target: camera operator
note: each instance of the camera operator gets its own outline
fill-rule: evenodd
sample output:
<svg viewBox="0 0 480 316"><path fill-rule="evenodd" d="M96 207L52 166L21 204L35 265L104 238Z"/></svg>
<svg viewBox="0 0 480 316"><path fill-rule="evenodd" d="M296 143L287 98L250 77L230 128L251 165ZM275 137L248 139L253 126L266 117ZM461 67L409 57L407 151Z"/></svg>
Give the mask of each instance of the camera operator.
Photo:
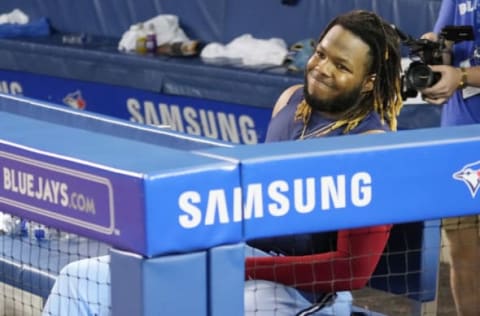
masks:
<svg viewBox="0 0 480 316"><path fill-rule="evenodd" d="M468 86L473 87L480 87L480 67L472 66L468 59L466 62L460 63L457 68L452 60L453 44L451 42L446 45L450 50L449 55L445 54L443 61L444 65L429 65L433 72L437 72L441 74L441 79L433 86L421 90L422 98L429 103L441 105L446 103L457 91L462 99L471 96L467 93L475 92L475 94L480 93L480 90L468 88L470 92L461 91ZM480 122L480 116L476 119L477 116L470 117L471 121L457 122L447 125L460 125ZM423 35L422 38L434 41L437 41L438 35L432 31ZM462 45L465 46L469 46L473 43ZM471 53L473 59L474 52Z"/></svg>
<svg viewBox="0 0 480 316"><path fill-rule="evenodd" d="M441 126L449 126L480 123L480 36L479 32L480 22L480 2L471 0L443 0L433 33L424 34L423 37L432 40L436 40L441 29L448 25L471 25L474 30L475 40L454 44L449 42L450 54L444 61L445 65L432 65L430 69L441 74L441 79L432 86L421 90L422 97L426 102L434 104L443 104ZM480 248L478 215L458 218L443 219L443 231L450 244L448 248L450 253L450 278L451 288L458 315L480 315Z"/></svg>

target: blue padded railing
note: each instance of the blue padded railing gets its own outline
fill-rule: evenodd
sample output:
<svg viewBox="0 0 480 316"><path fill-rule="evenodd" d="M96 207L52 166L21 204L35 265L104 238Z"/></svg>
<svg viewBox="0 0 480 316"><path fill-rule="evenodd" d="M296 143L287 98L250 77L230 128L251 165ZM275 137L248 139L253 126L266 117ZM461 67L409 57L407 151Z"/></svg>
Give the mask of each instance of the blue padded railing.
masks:
<svg viewBox="0 0 480 316"><path fill-rule="evenodd" d="M391 220L397 223L392 233L392 237L387 247L388 252L378 267L372 279L371 285L395 293L410 295L411 298L421 301L431 300L434 294L439 251L439 226L433 221L405 224L400 224L403 217L394 212L386 214L381 211L370 217L361 216L361 221L376 220L382 221ZM138 147L132 141L141 142L141 139L132 139L127 137L129 128L134 131L139 127L135 124L124 123L120 120L111 119L112 129L105 134L98 128L107 124L103 117L66 109L43 102L7 96L3 96L0 100L0 109L4 116L11 117L23 125L21 117L35 117L40 121L45 120L52 129L57 130L68 130L72 137L82 130L88 131L90 127L97 132L87 134L94 135L98 137L76 138L78 147L73 151L94 150L104 152L98 147L91 147L92 142L100 138L112 141L111 135L116 131L120 133L117 137L129 140L126 144L131 148ZM30 244L30 240L20 239L13 239L5 235L2 242L4 259L2 263L3 281L45 297L55 276L61 267L69 261L83 256L98 255L107 250L105 246L100 253L96 250L92 254L86 249L87 245L80 242L80 250L77 257L69 257L61 256L52 258L47 250L47 244ZM220 187L228 186L233 178L225 177L229 173L235 174L236 170L232 167L235 161L242 160L243 175L256 176L259 171L265 169L260 163L274 157L281 157L284 150L285 161L292 155L292 151L287 150L282 144L271 144L270 150L257 152L260 146L243 146L235 148L219 143L195 149L196 153L202 152L206 155L213 157L230 156L231 164L212 164L206 160L196 156L192 177L187 181L181 181L182 173L188 169L178 170L172 173L167 170L165 177L176 177L175 183L188 182L188 186L197 181L201 181L206 186L205 176L198 178L194 175L201 171L207 172L211 167L216 173L206 173L209 180L208 185L218 177ZM172 231L173 235L166 234L165 229L169 226L159 227L172 219L163 219L159 218L161 212L151 209L153 216L147 222L153 227L146 227L150 233L157 234L153 250L147 246L142 251L156 255L166 245L178 243L179 236L197 232L190 230ZM162 165L168 161L158 153L169 156L176 160L171 166L178 166L181 160L185 160L187 150L185 146L178 151L168 150L157 142L158 148L148 146L149 150L144 152L156 155L151 159L159 162L154 164L156 172L161 172ZM240 227L234 223L227 223L227 230L224 225L215 226L215 230L218 234L203 233L201 235L212 239L200 242L215 243L220 241L214 238L220 238L226 243L234 243L243 237L236 235L242 233ZM348 146L368 146L375 149L375 144L381 144L382 139L374 137L353 137L342 139L344 144ZM9 131L7 139L25 142L25 135L31 133L17 125L18 131L14 134L13 127ZM409 137L413 137L412 133L405 132L395 134L399 148L409 145ZM69 249L76 240L66 240L58 242L52 241L48 242L53 249ZM322 143L326 153L338 147L336 143L340 139L326 139ZM257 234L266 229L277 228L261 225L254 225L248 220L245 224ZM119 229L124 235L128 229L142 229L130 220ZM117 233L119 235L107 236L96 234L105 239L117 240L122 244L127 242L126 238ZM119 208L119 217L130 217L133 212L129 209ZM44 140L45 148L61 148L51 140ZM172 194L161 195L155 192L154 196L160 195L158 202L164 203ZM43 258L36 263L23 259L33 254L33 258L38 256ZM192 138L181 141L188 148L188 143L195 144L196 140ZM114 156L112 161L125 164L126 160ZM173 187L172 182L167 186L157 188L160 192ZM180 250L199 249L199 243ZM300 143L296 142L288 146L308 146L307 142ZM421 214L411 213L412 218L418 220L422 218ZM146 128L144 134L155 133L156 129ZM336 211L320 214L324 216L335 216ZM315 222L316 226L330 222L328 220ZM189 243L197 241L188 237L183 243ZM182 135L175 133L170 133L169 137L175 138ZM141 242L135 242L134 247L142 249ZM150 181L161 179L156 177L149 177L145 179ZM430 131L426 135L434 138L436 134ZM358 216L352 216L352 222L359 221ZM387 145L387 149L394 150L396 146ZM42 146L36 142L32 142L30 146ZM309 156L303 157L305 164L309 161ZM381 186L377 190L393 190ZM53 122L54 117L60 119L58 124ZM310 222L304 220L299 224L306 225ZM124 151L125 155L139 154ZM207 169L203 170L202 163L206 163ZM137 223L142 225L142 219L138 219ZM72 127L80 131L72 130L66 127ZM343 160L349 155L341 155ZM167 252L171 252L173 248L167 248ZM74 149L65 143L66 148ZM240 151L232 151L232 149L243 149ZM137 161L132 162L136 163L141 161L139 156ZM378 193L377 198L381 198L382 194ZM380 215L383 219L374 219ZM205 229L210 229L210 225L206 225ZM256 171L248 170L255 167ZM432 150L439 150L434 146ZM427 208L426 212L433 212ZM114 148L112 143L109 148ZM465 135L469 135L467 129ZM432 144L438 144L435 140ZM457 137L464 135L460 133ZM376 224L372 222L366 224ZM277 163L284 160L280 159ZM73 244L74 248L78 246Z"/></svg>

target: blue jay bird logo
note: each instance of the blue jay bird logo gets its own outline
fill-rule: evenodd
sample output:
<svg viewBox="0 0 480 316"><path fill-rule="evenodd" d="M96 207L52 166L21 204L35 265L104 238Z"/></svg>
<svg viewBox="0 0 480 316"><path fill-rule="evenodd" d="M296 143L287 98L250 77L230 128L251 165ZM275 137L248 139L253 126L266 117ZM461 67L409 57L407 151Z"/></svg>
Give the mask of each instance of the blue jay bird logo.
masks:
<svg viewBox="0 0 480 316"><path fill-rule="evenodd" d="M82 95L81 90L76 91L68 94L63 100L64 103L72 108L81 110L85 109L86 105L86 102Z"/></svg>
<svg viewBox="0 0 480 316"><path fill-rule="evenodd" d="M473 163L465 165L462 169L453 174L453 178L457 180L463 181L468 187L473 199L476 195L476 194L480 187L480 161L478 161Z"/></svg>

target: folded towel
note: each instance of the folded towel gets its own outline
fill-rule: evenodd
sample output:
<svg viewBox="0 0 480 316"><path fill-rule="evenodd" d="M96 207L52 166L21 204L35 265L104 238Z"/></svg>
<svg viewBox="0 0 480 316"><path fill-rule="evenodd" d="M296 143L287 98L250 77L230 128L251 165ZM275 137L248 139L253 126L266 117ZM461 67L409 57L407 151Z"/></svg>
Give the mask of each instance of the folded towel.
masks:
<svg viewBox="0 0 480 316"><path fill-rule="evenodd" d="M251 34L245 34L236 38L226 45L223 45L219 43L211 43L205 46L201 53L202 59L207 62L215 62L216 59L229 59L233 61L238 61L245 65L251 66L266 65L282 65L288 52L285 41L279 38L271 38L266 40L254 38Z"/></svg>

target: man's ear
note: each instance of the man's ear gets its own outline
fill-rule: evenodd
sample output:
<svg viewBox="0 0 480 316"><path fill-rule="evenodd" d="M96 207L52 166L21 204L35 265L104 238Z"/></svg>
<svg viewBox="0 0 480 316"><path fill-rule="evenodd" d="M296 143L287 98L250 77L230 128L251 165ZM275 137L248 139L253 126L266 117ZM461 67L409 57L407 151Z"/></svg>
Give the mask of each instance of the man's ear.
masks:
<svg viewBox="0 0 480 316"><path fill-rule="evenodd" d="M365 80L364 81L363 86L361 92L363 93L367 92L371 92L373 90L376 78L376 75L375 74L367 76Z"/></svg>

